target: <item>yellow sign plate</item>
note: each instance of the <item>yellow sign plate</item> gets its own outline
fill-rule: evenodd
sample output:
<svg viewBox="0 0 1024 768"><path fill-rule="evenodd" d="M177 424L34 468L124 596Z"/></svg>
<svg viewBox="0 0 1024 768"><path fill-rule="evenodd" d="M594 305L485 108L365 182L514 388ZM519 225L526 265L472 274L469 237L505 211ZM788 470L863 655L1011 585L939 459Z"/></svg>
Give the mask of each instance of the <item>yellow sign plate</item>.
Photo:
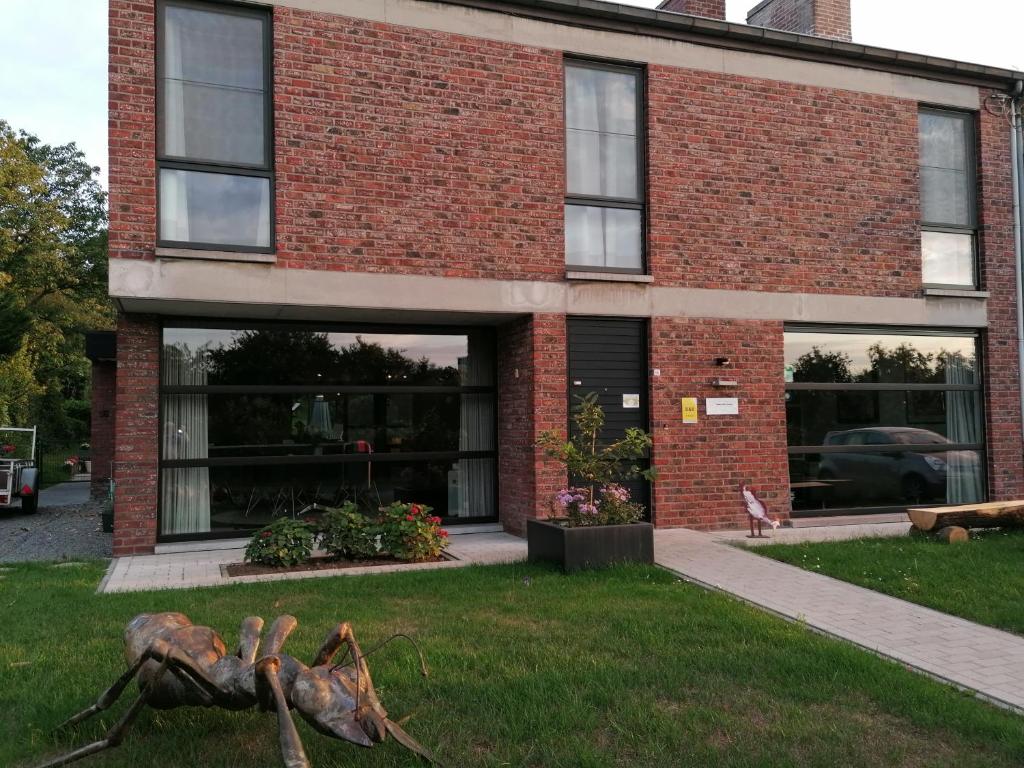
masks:
<svg viewBox="0 0 1024 768"><path fill-rule="evenodd" d="M683 423L698 423L698 402L697 398L689 397L681 399L682 419Z"/></svg>

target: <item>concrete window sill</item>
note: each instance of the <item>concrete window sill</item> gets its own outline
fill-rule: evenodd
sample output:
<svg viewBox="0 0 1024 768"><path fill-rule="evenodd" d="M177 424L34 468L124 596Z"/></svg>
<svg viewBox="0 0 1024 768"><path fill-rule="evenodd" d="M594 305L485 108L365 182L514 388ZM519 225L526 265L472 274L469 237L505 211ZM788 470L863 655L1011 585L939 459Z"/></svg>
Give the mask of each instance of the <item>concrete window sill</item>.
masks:
<svg viewBox="0 0 1024 768"><path fill-rule="evenodd" d="M590 281L613 282L634 283L649 284L654 282L653 276L640 274L619 273L586 271L567 271L566 276L566 280L581 281Z"/></svg>
<svg viewBox="0 0 1024 768"><path fill-rule="evenodd" d="M166 259L186 259L212 261L235 262L267 264L276 264L276 254L211 250L177 248L157 247L154 254L159 258Z"/></svg>
<svg viewBox="0 0 1024 768"><path fill-rule="evenodd" d="M940 288L936 288L924 287L924 297L970 298L979 299L988 299L990 296L990 292L986 291L970 289Z"/></svg>

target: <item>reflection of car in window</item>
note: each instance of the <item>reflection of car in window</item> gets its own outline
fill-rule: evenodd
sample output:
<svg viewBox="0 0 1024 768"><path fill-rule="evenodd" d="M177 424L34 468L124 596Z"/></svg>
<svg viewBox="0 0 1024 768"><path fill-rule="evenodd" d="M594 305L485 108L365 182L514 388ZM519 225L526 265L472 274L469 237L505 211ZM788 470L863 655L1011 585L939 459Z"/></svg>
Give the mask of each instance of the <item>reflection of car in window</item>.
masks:
<svg viewBox="0 0 1024 768"><path fill-rule="evenodd" d="M914 503L946 496L948 461L955 456L958 471L975 473L978 459L972 451L934 451L913 449L952 444L949 439L933 431L906 427L876 427L830 432L825 437L824 446L850 446L850 452L823 453L818 472L818 480L835 483L835 496L860 503L866 500L901 500ZM864 451L858 449L867 446L893 446L892 451Z"/></svg>

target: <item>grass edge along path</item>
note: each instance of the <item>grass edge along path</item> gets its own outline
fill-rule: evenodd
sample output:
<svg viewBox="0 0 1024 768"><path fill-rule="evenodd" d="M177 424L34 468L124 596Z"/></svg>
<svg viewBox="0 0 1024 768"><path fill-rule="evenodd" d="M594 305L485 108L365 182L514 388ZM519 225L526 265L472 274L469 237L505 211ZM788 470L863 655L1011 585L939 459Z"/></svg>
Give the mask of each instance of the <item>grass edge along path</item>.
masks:
<svg viewBox="0 0 1024 768"><path fill-rule="evenodd" d="M971 541L961 544L946 544L927 537L909 536L858 539L843 541L768 545L749 548L755 553L984 625L1024 636L1024 531L972 531Z"/></svg>

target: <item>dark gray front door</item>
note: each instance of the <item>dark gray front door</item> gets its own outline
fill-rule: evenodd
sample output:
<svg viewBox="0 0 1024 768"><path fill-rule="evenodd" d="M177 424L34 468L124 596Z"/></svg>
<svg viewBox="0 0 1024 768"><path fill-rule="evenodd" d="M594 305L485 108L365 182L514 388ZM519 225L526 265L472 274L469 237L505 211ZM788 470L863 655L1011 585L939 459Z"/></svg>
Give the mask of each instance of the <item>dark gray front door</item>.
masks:
<svg viewBox="0 0 1024 768"><path fill-rule="evenodd" d="M568 384L570 419L579 397L595 391L606 416L606 424L602 439L610 442L621 438L629 426L647 430L649 421L647 365L647 326L644 320L621 319L571 318L568 323L569 380ZM650 491L648 482L641 479L626 484L635 500L643 504L650 514Z"/></svg>

